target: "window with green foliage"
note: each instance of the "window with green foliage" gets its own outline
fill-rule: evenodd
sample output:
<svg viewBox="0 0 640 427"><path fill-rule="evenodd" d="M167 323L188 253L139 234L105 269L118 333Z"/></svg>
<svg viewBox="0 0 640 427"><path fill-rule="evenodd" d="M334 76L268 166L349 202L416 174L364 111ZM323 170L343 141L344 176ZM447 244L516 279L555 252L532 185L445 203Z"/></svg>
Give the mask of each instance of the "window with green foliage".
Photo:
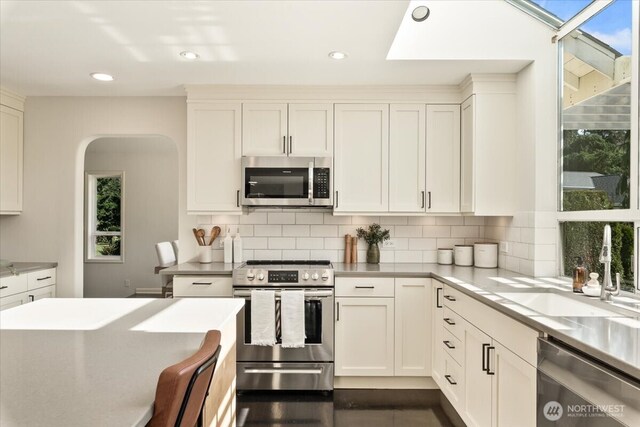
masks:
<svg viewBox="0 0 640 427"><path fill-rule="evenodd" d="M123 258L123 206L124 172L113 172L111 173L88 173L86 182L87 192L87 236L86 257L88 261L102 261L121 262Z"/></svg>

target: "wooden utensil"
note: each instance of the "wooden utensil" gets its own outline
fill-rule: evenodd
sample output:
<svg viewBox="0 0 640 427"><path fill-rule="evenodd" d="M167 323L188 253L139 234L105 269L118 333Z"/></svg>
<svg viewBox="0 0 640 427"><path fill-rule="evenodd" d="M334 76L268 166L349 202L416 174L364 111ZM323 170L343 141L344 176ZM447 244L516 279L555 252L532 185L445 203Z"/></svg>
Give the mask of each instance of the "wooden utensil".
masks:
<svg viewBox="0 0 640 427"><path fill-rule="evenodd" d="M210 240L208 245L211 246L215 239L219 236L221 232L221 228L218 226L214 226L211 231L211 233Z"/></svg>
<svg viewBox="0 0 640 427"><path fill-rule="evenodd" d="M352 239L352 243L351 248L352 252L351 259L351 263L357 263L358 261L358 253L357 244L358 240L357 236L353 236Z"/></svg>
<svg viewBox="0 0 640 427"><path fill-rule="evenodd" d="M199 240L199 244L202 246L206 246L205 236L205 232L203 229L199 229L198 228L197 233Z"/></svg>
<svg viewBox="0 0 640 427"><path fill-rule="evenodd" d="M344 259L344 263L347 264L351 263L352 249L352 238L350 234L346 234L345 237L345 246Z"/></svg>
<svg viewBox="0 0 640 427"><path fill-rule="evenodd" d="M198 233L198 230L195 228L192 229L192 230L197 242L199 246L202 246L201 243Z"/></svg>

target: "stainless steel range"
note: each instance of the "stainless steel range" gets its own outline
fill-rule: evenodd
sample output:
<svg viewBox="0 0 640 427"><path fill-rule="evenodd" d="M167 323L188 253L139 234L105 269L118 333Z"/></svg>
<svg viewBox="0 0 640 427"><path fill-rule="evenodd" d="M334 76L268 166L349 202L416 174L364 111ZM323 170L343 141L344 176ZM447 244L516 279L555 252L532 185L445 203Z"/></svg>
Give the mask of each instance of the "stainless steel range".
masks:
<svg viewBox="0 0 640 427"><path fill-rule="evenodd" d="M245 306L240 314L237 331L237 390L333 390L334 348L334 272L330 261L279 261L249 261L234 270L233 277L234 297L246 299ZM280 311L280 291L289 289L304 290L305 344L302 348L281 348ZM276 346L257 346L251 344L251 291L256 289L274 290L276 295L275 309L276 319Z"/></svg>

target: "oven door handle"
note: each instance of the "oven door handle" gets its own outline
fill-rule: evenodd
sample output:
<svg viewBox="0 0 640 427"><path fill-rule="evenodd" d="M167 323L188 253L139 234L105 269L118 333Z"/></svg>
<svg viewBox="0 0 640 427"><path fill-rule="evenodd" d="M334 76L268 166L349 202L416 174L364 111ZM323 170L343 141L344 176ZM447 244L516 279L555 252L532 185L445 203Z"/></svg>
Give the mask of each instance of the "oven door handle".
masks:
<svg viewBox="0 0 640 427"><path fill-rule="evenodd" d="M323 373L323 369L321 368L312 369L312 368L301 369L291 368L244 368L244 373L257 374L308 374L319 375Z"/></svg>
<svg viewBox="0 0 640 427"><path fill-rule="evenodd" d="M304 293L305 298L314 297L329 297L333 296L333 290L305 290ZM233 290L233 297L244 298L249 298L251 295L251 290ZM282 292L276 289L275 294L276 298L280 298Z"/></svg>

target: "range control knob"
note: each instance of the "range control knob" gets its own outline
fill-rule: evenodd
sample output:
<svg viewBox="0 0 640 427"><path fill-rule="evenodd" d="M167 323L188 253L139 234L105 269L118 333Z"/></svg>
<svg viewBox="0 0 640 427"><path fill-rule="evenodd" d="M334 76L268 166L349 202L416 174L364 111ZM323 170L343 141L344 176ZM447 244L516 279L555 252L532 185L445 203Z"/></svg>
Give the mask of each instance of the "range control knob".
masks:
<svg viewBox="0 0 640 427"><path fill-rule="evenodd" d="M325 270L322 275L322 277L321 275L323 281L327 281L329 279L329 275L328 271Z"/></svg>
<svg viewBox="0 0 640 427"><path fill-rule="evenodd" d="M263 272L259 273L257 277L259 281L265 280L264 279L265 277L263 273L261 273Z"/></svg>
<svg viewBox="0 0 640 427"><path fill-rule="evenodd" d="M312 279L314 280L318 280L319 278L319 276L317 272L314 272L312 275Z"/></svg>
<svg viewBox="0 0 640 427"><path fill-rule="evenodd" d="M303 280L309 280L310 276L308 272L304 272L302 276Z"/></svg>
<svg viewBox="0 0 640 427"><path fill-rule="evenodd" d="M246 276L249 281L253 281L255 279L255 275L253 271L249 271Z"/></svg>

